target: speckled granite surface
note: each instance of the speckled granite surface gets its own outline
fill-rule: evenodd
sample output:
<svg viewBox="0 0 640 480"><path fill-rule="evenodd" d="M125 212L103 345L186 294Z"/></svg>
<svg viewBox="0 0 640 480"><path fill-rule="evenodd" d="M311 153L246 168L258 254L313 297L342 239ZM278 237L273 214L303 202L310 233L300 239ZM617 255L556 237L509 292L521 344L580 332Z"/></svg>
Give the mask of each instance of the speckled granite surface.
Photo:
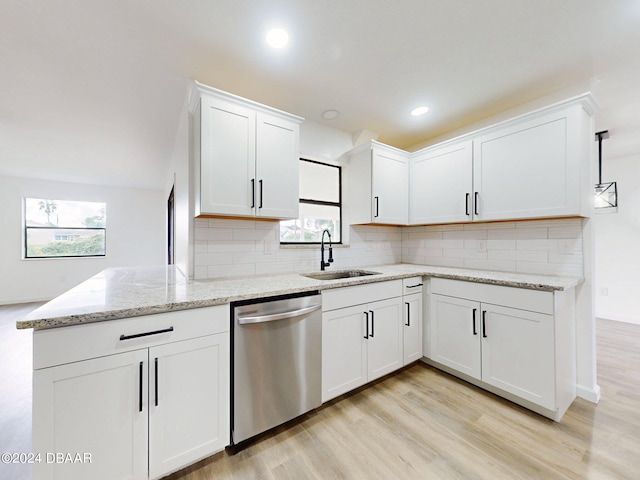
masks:
<svg viewBox="0 0 640 480"><path fill-rule="evenodd" d="M234 301L347 286L423 275L547 291L570 289L582 282L582 278L534 275L405 264L366 267L364 270L380 272L376 275L334 280L316 280L297 274L284 274L224 280L190 281L175 267L110 268L91 278L34 311L15 326L20 329L39 329L74 325L158 313L224 304Z"/></svg>

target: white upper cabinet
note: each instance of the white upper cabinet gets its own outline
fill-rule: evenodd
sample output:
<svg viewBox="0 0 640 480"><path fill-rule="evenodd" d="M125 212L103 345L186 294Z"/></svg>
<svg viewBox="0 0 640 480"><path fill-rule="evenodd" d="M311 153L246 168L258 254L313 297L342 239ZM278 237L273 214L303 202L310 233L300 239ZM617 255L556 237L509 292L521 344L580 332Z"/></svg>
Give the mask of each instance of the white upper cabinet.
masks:
<svg viewBox="0 0 640 480"><path fill-rule="evenodd" d="M348 153L349 161L348 183L350 224L370 224L407 225L409 220L408 195L409 172L408 153L373 141Z"/></svg>
<svg viewBox="0 0 640 480"><path fill-rule="evenodd" d="M282 219L298 217L298 182L299 126L303 119L197 83L192 96L190 109L193 113L194 142L193 157L196 215L246 216Z"/></svg>
<svg viewBox="0 0 640 480"><path fill-rule="evenodd" d="M413 153L410 162L410 221L411 225L523 219L586 215L588 210L588 200L582 200L585 191L592 191L589 176L590 151L592 143L590 115L595 111L590 93L569 100Z"/></svg>
<svg viewBox="0 0 640 480"><path fill-rule="evenodd" d="M299 122L285 119L277 116L258 112L257 119L257 148L256 160L257 198L256 215L261 217L278 218L298 218L299 192Z"/></svg>
<svg viewBox="0 0 640 480"><path fill-rule="evenodd" d="M242 216L254 215L256 164L256 112L249 108L215 97L203 96L201 100L200 113L195 122L200 124L200 128L196 130L200 137L200 183L200 213L212 213Z"/></svg>
<svg viewBox="0 0 640 480"><path fill-rule="evenodd" d="M431 224L461 222L466 222L472 220L473 164L473 144L471 140L463 140L442 146L426 149L421 151L411 158L410 165L410 224Z"/></svg>
<svg viewBox="0 0 640 480"><path fill-rule="evenodd" d="M588 160L587 149L583 147L589 139L589 123L581 106L575 106L557 112L513 122L491 131L474 139L473 148L474 219L479 220L494 220L579 215L581 211L580 166L583 159Z"/></svg>

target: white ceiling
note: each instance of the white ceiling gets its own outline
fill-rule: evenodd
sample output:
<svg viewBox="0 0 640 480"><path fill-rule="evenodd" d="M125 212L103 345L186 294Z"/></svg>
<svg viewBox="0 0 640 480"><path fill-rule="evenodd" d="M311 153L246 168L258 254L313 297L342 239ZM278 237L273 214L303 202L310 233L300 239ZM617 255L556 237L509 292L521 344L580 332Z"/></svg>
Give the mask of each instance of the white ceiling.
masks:
<svg viewBox="0 0 640 480"><path fill-rule="evenodd" d="M162 187L192 79L349 132L365 129L380 133L379 140L403 149L537 98L579 86L592 89L602 109L596 118L596 128L611 131L605 147L610 158L640 153L640 0L179 0L1 0L0 11L0 174L108 184ZM275 24L289 30L291 44L281 52L268 49L263 41L267 29ZM432 109L424 117L410 117L409 110L423 103ZM324 123L320 114L330 108L342 112L338 120Z"/></svg>

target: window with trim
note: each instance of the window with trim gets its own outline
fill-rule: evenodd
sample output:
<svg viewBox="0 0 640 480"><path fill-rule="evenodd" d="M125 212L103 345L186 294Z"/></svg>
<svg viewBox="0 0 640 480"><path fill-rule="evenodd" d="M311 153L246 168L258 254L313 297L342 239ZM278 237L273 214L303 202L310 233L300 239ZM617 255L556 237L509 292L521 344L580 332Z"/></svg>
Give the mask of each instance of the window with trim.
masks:
<svg viewBox="0 0 640 480"><path fill-rule="evenodd" d="M106 256L106 204L102 203L32 198L24 198L24 258L48 258L91 257Z"/></svg>
<svg viewBox="0 0 640 480"><path fill-rule="evenodd" d="M341 167L320 162L301 158L299 164L300 169L299 178L300 203L299 208L299 219L280 221L280 243L285 244L311 244L320 243L323 230L329 230L332 243L342 243L341 223L342 211L341 202L342 198L341 189Z"/></svg>

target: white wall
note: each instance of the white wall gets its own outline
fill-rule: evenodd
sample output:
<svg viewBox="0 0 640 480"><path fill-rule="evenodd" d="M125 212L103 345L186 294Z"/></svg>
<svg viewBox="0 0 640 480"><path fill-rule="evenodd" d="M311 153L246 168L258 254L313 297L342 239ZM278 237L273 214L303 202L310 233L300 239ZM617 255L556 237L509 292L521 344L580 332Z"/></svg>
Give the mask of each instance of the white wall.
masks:
<svg viewBox="0 0 640 480"><path fill-rule="evenodd" d="M174 190L175 228L174 258L176 266L187 276L192 276L193 236L193 199L191 182L192 178L190 160L190 151L192 147L191 126L192 119L188 112L188 98L190 90L189 84L185 88L185 97L173 149L169 163L164 195L167 199L173 186Z"/></svg>
<svg viewBox="0 0 640 480"><path fill-rule="evenodd" d="M596 315L601 318L625 321L640 324L640 240L640 154L608 160L604 163L603 181L617 181L618 195L618 213L594 215L596 252ZM605 141L611 142L613 138Z"/></svg>
<svg viewBox="0 0 640 480"><path fill-rule="evenodd" d="M106 268L120 266L138 266L163 264L165 260L165 200L162 190L111 187L40 180L25 178L0 176L0 229L0 255L2 270L0 277L0 304L18 303L51 299ZM106 257L57 259L22 259L23 249L22 197L46 198L66 200L103 202L107 204L107 253Z"/></svg>

